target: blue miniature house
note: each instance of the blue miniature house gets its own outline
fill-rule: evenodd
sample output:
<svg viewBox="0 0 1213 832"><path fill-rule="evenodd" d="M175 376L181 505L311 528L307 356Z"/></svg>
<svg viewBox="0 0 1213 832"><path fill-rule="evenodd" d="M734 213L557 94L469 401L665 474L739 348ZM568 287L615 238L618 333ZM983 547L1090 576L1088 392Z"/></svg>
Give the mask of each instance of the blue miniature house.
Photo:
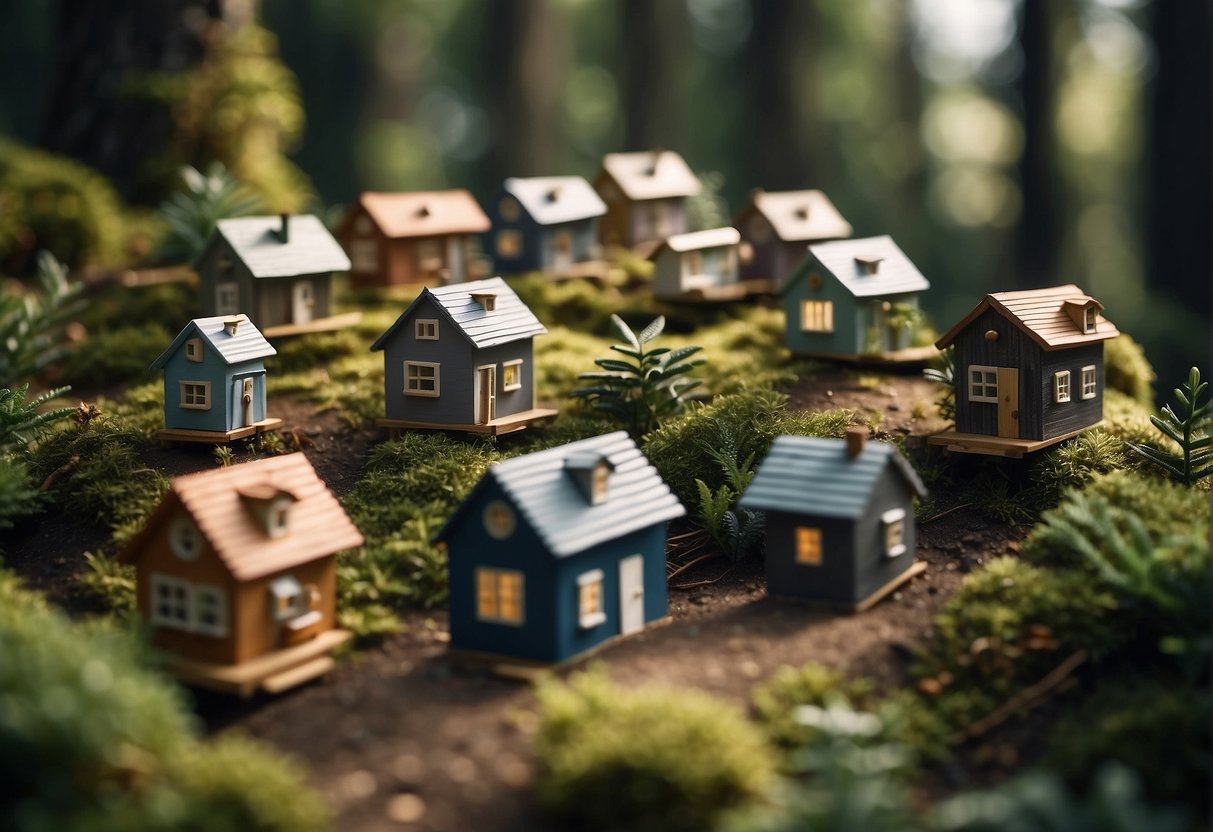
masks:
<svg viewBox="0 0 1213 832"><path fill-rule="evenodd" d="M605 204L584 178L575 176L507 179L486 207L492 222L492 231L485 237L483 250L492 257L495 271L506 274L534 271L563 274L575 265L598 258L597 223L606 210Z"/></svg>
<svg viewBox="0 0 1213 832"><path fill-rule="evenodd" d="M277 353L244 314L194 319L186 326L167 349L152 364L150 370L163 370L165 427L159 434L166 441L224 442L275 429L281 424L281 419L267 417L264 359Z"/></svg>
<svg viewBox="0 0 1213 832"><path fill-rule="evenodd" d="M448 546L451 649L543 662L562 662L617 636L634 633L667 614L666 557L667 521L684 515L684 509L630 437L618 431L494 464L448 521L438 538Z"/></svg>
<svg viewBox="0 0 1213 832"><path fill-rule="evenodd" d="M769 593L856 608L872 604L923 567L913 564L917 542L912 501L914 496L927 496L920 478L896 448L886 443L866 442L867 428L849 430L845 440L790 436L778 436L740 501L741 507L766 512L766 568Z"/></svg>

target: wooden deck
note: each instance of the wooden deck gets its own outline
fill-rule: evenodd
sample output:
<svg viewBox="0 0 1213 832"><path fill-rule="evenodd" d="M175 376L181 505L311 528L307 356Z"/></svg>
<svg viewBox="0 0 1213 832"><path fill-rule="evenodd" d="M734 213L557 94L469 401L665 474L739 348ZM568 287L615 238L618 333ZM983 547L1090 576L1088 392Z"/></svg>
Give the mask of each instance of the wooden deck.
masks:
<svg viewBox="0 0 1213 832"><path fill-rule="evenodd" d="M282 425L283 419L274 417L265 419L248 426L225 432L221 431L208 431L164 428L159 430L157 435L163 445L167 447L176 442L189 442L209 444L221 444L267 432L276 431Z"/></svg>
<svg viewBox="0 0 1213 832"><path fill-rule="evenodd" d="M388 430L391 437L396 437L402 430L435 430L461 432L472 434L498 436L520 431L537 422L552 418L558 414L558 410L547 408L535 408L495 419L483 424L453 424L379 418L375 420L375 426Z"/></svg>
<svg viewBox="0 0 1213 832"><path fill-rule="evenodd" d="M334 331L350 327L358 324L362 318L362 312L352 312L344 314L315 319L306 323L292 324L283 324L262 329L262 334L267 338L281 337L324 332Z"/></svg>
<svg viewBox="0 0 1213 832"><path fill-rule="evenodd" d="M953 430L946 430L928 437L928 444L938 445L950 452L979 454L1018 459L1028 454L1065 441L1085 431L1103 425L1103 421L1053 438L1041 440L1031 440L999 437L980 434L964 433Z"/></svg>
<svg viewBox="0 0 1213 832"><path fill-rule="evenodd" d="M335 629L323 632L307 642L260 656L244 663L233 665L220 665L180 658L171 660L167 668L187 684L248 698L259 689L272 693L278 693L329 672L333 667L332 651L352 637L350 631Z"/></svg>

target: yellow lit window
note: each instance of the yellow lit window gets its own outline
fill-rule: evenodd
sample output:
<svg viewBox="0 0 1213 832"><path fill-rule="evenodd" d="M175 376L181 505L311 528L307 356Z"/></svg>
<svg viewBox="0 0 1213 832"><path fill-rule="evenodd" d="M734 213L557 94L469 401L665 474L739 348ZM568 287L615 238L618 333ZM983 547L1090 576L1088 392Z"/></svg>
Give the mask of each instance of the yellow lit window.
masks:
<svg viewBox="0 0 1213 832"><path fill-rule="evenodd" d="M477 589L477 617L481 620L522 626L524 622L523 574L518 571L481 568L476 571Z"/></svg>
<svg viewBox="0 0 1213 832"><path fill-rule="evenodd" d="M522 359L503 362L502 368L502 390L507 391L516 390L521 388L521 373Z"/></svg>
<svg viewBox="0 0 1213 832"><path fill-rule="evenodd" d="M801 329L805 332L814 332L829 333L834 331L833 312L833 301L821 300L803 300L801 304Z"/></svg>
<svg viewBox="0 0 1213 832"><path fill-rule="evenodd" d="M798 527L796 531L796 560L797 564L814 565L821 565L822 559L821 530L816 528Z"/></svg>
<svg viewBox="0 0 1213 832"><path fill-rule="evenodd" d="M512 259L518 258L522 252L522 239L521 235L518 231L508 230L498 231L496 238L496 251L498 256L503 258Z"/></svg>
<svg viewBox="0 0 1213 832"><path fill-rule="evenodd" d="M604 572L596 569L578 576L578 595L579 627L586 628L597 626L605 622L606 618L603 606L603 586Z"/></svg>

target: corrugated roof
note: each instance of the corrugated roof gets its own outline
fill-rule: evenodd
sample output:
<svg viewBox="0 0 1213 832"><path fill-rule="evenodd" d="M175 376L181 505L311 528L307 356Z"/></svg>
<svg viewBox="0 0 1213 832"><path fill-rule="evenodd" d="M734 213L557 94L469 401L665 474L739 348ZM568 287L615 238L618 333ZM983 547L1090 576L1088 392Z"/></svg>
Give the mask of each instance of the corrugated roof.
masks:
<svg viewBox="0 0 1213 832"><path fill-rule="evenodd" d="M718 228L673 235L667 238L650 254L648 259L655 260L661 252L667 249L680 253L689 251L737 245L740 241L740 234L735 228L729 227Z"/></svg>
<svg viewBox="0 0 1213 832"><path fill-rule="evenodd" d="M739 504L749 509L849 519L858 518L866 511L874 484L890 463L919 497L926 497L926 489L917 474L894 446L881 442L867 441L860 455L853 459L848 457L845 440L781 435L775 440Z"/></svg>
<svg viewBox="0 0 1213 832"><path fill-rule="evenodd" d="M448 319L478 348L502 344L546 333L546 329L503 279L496 277L489 279L456 284L435 288L425 288L403 313L372 345L372 351L381 350L395 331L400 327L415 307L426 298L431 298ZM490 312L472 298L472 294L486 293L495 295L495 309Z"/></svg>
<svg viewBox="0 0 1213 832"><path fill-rule="evenodd" d="M587 180L577 175L556 177L510 178L505 180L504 189L519 201L526 212L537 223L545 226L582 220L603 215L606 211L606 206Z"/></svg>
<svg viewBox="0 0 1213 832"><path fill-rule="evenodd" d="M1038 344L1047 351L1106 340L1119 336L1119 330L1102 315L1102 304L1087 295L1075 284L1067 284L1062 286L989 294L951 329L937 340L936 345L940 350L951 344L963 329L987 309L991 307L1023 330ZM1097 309L1095 332L1087 333L1064 311L1067 300L1081 304L1094 303Z"/></svg>
<svg viewBox="0 0 1213 832"><path fill-rule="evenodd" d="M608 153L603 158L602 169L615 182L626 197L631 200L642 200L693 196L700 192L702 185L680 154L668 150L657 150L625 153Z"/></svg>
<svg viewBox="0 0 1213 832"><path fill-rule="evenodd" d="M186 325L170 345L150 366L150 370L161 369L186 340L196 333L211 345L227 365L269 356L276 354L276 350L244 314L233 316L219 316L195 319ZM228 335L224 322L235 316L238 322L236 335Z"/></svg>
<svg viewBox="0 0 1213 832"><path fill-rule="evenodd" d="M120 558L124 562L137 561L156 526L172 512L176 500L183 506L224 565L237 580L251 580L362 545L363 537L302 453L295 453L174 478L169 492L139 534L125 548ZM286 534L271 538L247 508L239 491L266 488L288 492L295 500L289 506Z"/></svg>
<svg viewBox="0 0 1213 832"><path fill-rule="evenodd" d="M738 224L741 225L741 217L750 212L758 212L770 223L777 238L787 242L802 242L850 237L853 231L851 224L845 220L826 194L819 190L768 192L758 189L752 193L749 205L739 214Z"/></svg>
<svg viewBox="0 0 1213 832"><path fill-rule="evenodd" d="M342 248L319 219L312 215L293 215L288 217L288 241L280 242L281 217L277 216L246 217L218 220L217 232L227 240L237 254L256 278L283 277L349 270L350 262Z"/></svg>
<svg viewBox="0 0 1213 832"><path fill-rule="evenodd" d="M904 253L888 235L875 237L822 243L808 246L808 250L828 272L834 275L854 297L867 297L926 291L931 285ZM875 273L866 273L863 261L879 261Z"/></svg>
<svg viewBox="0 0 1213 832"><path fill-rule="evenodd" d="M444 541L477 499L478 493L488 479L497 482L556 558L570 556L601 543L685 515L685 510L627 433L619 431L495 463L438 535ZM592 452L602 455L614 466L607 477L607 499L595 505L584 497L565 468L566 458Z"/></svg>
<svg viewBox="0 0 1213 832"><path fill-rule="evenodd" d="M359 197L359 203L382 233L389 238L427 237L444 235L481 233L489 230L492 224L471 193L462 189L439 191L399 193L365 192Z"/></svg>

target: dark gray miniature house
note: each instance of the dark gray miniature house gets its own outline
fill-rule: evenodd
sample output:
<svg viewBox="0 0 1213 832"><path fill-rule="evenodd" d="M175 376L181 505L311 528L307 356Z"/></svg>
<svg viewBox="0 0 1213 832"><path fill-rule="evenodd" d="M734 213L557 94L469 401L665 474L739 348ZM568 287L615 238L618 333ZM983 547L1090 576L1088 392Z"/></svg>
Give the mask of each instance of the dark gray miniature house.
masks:
<svg viewBox="0 0 1213 832"><path fill-rule="evenodd" d="M384 353L386 416L376 423L394 432L412 428L453 430L496 435L516 431L556 414L555 410L535 407L533 338L548 331L502 278L425 289L370 348Z"/></svg>
<svg viewBox="0 0 1213 832"><path fill-rule="evenodd" d="M913 562L917 542L912 498L926 496L926 489L912 467L892 444L866 441L866 428L850 429L845 440L790 436L778 436L740 501L741 507L766 512L766 568L769 593L861 609L878 600L923 568Z"/></svg>
<svg viewBox="0 0 1213 832"><path fill-rule="evenodd" d="M322 331L355 324L360 315L331 316L333 272L349 271L351 261L317 216L284 214L279 216L246 217L220 220L194 267L198 275L203 313L211 317L247 313L267 337L301 332Z"/></svg>
<svg viewBox="0 0 1213 832"><path fill-rule="evenodd" d="M793 273L783 291L787 323L786 343L794 354L848 360L870 360L886 362L923 361L935 354L933 348L912 346L920 322L919 295L931 285L888 235L869 238L837 241L807 246L807 256Z"/></svg>
<svg viewBox="0 0 1213 832"><path fill-rule="evenodd" d="M277 352L244 314L196 319L187 324L166 350L152 364L150 370L163 370L165 427L159 434L162 441L191 441L221 443L276 429L283 421L266 415L265 358Z"/></svg>
<svg viewBox="0 0 1213 832"><path fill-rule="evenodd" d="M649 258L654 263L653 284L653 295L663 299L714 300L732 300L744 297L746 292L739 283L738 260L738 244L741 238L735 228L725 227L674 235L668 238L657 247Z"/></svg>
<svg viewBox="0 0 1213 832"><path fill-rule="evenodd" d="M452 516L438 537L448 548L450 599L450 646L454 650L542 662L565 661L616 636L631 634L667 615L666 546L667 522L686 512L626 432L615 432L495 463Z"/></svg>
<svg viewBox="0 0 1213 832"><path fill-rule="evenodd" d="M640 248L646 256L662 239L687 232L686 199L701 192L701 183L680 155L667 149L641 152L606 154L593 184L608 208L600 226L600 238L604 244Z"/></svg>
<svg viewBox="0 0 1213 832"><path fill-rule="evenodd" d="M486 206L492 221L492 230L484 239L484 250L492 257L495 271L506 274L536 271L562 276L578 265L598 258L597 224L606 209L602 201L584 178L575 176L508 178Z"/></svg>
<svg viewBox="0 0 1213 832"><path fill-rule="evenodd" d="M935 343L938 348L954 348L956 416L954 429L931 437L929 441L955 451L1017 457L1059 442L1101 422L1103 410L1104 342L1120 335L1116 327L1102 315L1102 305L1073 284L1055 287L990 294Z"/></svg>
<svg viewBox="0 0 1213 832"><path fill-rule="evenodd" d="M825 194L819 190L771 192L756 188L733 221L742 238L741 280L760 282L776 293L781 290L795 268L803 261L807 244L851 237L852 227Z"/></svg>

